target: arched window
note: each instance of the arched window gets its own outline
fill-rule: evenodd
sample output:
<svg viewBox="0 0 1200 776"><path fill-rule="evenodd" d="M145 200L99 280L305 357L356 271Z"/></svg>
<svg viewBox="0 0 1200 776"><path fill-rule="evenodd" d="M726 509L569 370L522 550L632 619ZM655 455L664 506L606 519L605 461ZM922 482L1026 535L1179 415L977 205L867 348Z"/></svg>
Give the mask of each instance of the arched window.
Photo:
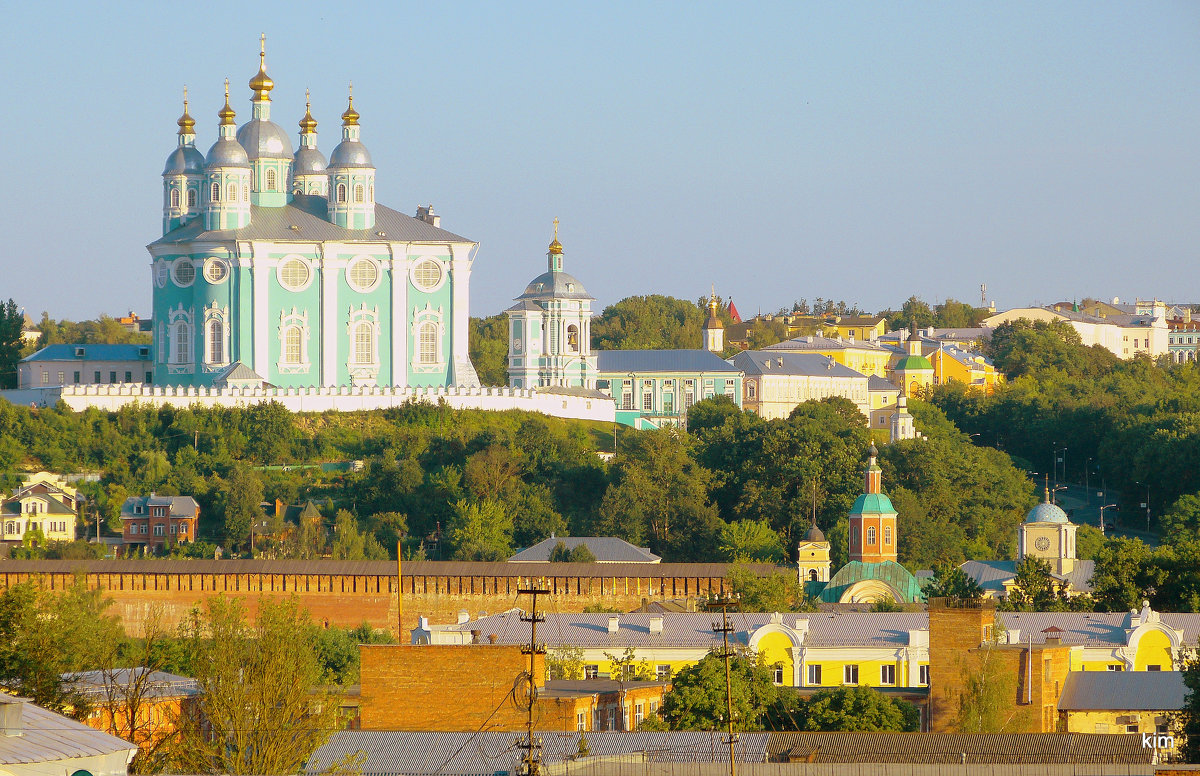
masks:
<svg viewBox="0 0 1200 776"><path fill-rule="evenodd" d="M876 542L876 528L872 526L868 526L866 530L866 536L865 543L869 545L874 545Z"/></svg>
<svg viewBox="0 0 1200 776"><path fill-rule="evenodd" d="M190 327L186 322L181 322L174 325L173 334L173 347L174 363L181 364L190 363L191 346Z"/></svg>
<svg viewBox="0 0 1200 776"><path fill-rule="evenodd" d="M811 569L809 572L809 580L814 582L818 581L818 574L816 569Z"/></svg>
<svg viewBox="0 0 1200 776"><path fill-rule="evenodd" d="M372 202L374 201L374 187L372 182L369 187L369 201Z"/></svg>
<svg viewBox="0 0 1200 776"><path fill-rule="evenodd" d="M271 191L275 191L277 183L277 177L275 169L268 169L266 172L266 190Z"/></svg>
<svg viewBox="0 0 1200 776"><path fill-rule="evenodd" d="M359 364L369 364L374 362L374 328L369 322L363 321L354 326L352 349L354 363Z"/></svg>
<svg viewBox="0 0 1200 776"><path fill-rule="evenodd" d="M174 208L179 207L180 202L179 189L172 189L170 193L170 206Z"/></svg>
<svg viewBox="0 0 1200 776"><path fill-rule="evenodd" d="M344 203L346 200L346 188L345 184L339 183L336 188L336 201L339 203Z"/></svg>
<svg viewBox="0 0 1200 776"><path fill-rule="evenodd" d="M354 200L356 203L360 203L364 202L364 188L361 184L357 184L354 189Z"/></svg>
<svg viewBox="0 0 1200 776"><path fill-rule="evenodd" d="M418 333L418 363L423 364L434 364L438 362L437 353L438 345L437 326L434 322L426 321L421 324Z"/></svg>
<svg viewBox="0 0 1200 776"><path fill-rule="evenodd" d="M884 545L892 545L892 528L889 526L884 526Z"/></svg>
<svg viewBox="0 0 1200 776"><path fill-rule="evenodd" d="M286 328L284 332L282 361L286 364L297 365L302 363L302 331L300 327L293 325Z"/></svg>
<svg viewBox="0 0 1200 776"><path fill-rule="evenodd" d="M197 193L195 189L188 189L187 194L187 203L188 207L195 207L197 203Z"/></svg>
<svg viewBox="0 0 1200 776"><path fill-rule="evenodd" d="M210 201L215 202L220 202L220 188L219 183L211 183Z"/></svg>
<svg viewBox="0 0 1200 776"><path fill-rule="evenodd" d="M222 322L217 319L212 319L208 325L208 363L217 364L225 363L224 348L224 330Z"/></svg>
<svg viewBox="0 0 1200 776"><path fill-rule="evenodd" d="M249 185L243 185L242 195L243 201L249 201Z"/></svg>
<svg viewBox="0 0 1200 776"><path fill-rule="evenodd" d="M227 200L231 202L237 201L238 197L238 191L236 183L230 183L228 186L228 193Z"/></svg>
<svg viewBox="0 0 1200 776"><path fill-rule="evenodd" d="M569 351L573 353L579 353L579 334L578 327L572 324L567 328L567 343Z"/></svg>

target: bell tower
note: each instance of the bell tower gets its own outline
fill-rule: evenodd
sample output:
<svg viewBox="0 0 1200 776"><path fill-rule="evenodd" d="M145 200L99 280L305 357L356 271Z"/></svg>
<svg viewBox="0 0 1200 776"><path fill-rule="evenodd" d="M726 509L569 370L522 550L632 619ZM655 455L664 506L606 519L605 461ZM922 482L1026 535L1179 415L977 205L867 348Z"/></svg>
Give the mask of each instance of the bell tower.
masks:
<svg viewBox="0 0 1200 776"><path fill-rule="evenodd" d="M872 444L868 452L868 461L864 471L864 493L858 497L849 515L849 560L866 563L895 562L897 558L897 514L888 497L881 492L882 472L877 462L878 449Z"/></svg>

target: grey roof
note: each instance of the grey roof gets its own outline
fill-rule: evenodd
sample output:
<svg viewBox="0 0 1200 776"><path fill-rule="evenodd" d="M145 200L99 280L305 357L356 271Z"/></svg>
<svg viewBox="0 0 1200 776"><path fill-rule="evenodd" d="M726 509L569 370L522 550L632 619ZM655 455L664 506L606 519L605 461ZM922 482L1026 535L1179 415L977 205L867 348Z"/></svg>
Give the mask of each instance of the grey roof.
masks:
<svg viewBox="0 0 1200 776"><path fill-rule="evenodd" d="M531 280L522 295L515 299L519 301L525 299L540 300L553 298L562 299L595 300L585 290L583 284L573 276L565 272L547 271Z"/></svg>
<svg viewBox="0 0 1200 776"><path fill-rule="evenodd" d="M1184 708L1186 690L1182 673L1173 671L1071 671L1068 675L1057 705L1060 710L1084 711L1089 710L1141 711L1178 711Z"/></svg>
<svg viewBox="0 0 1200 776"><path fill-rule="evenodd" d="M122 504L120 512L122 517L145 517L149 514L134 514L134 506L169 506L168 514L172 517L195 517L198 504L192 496L164 496L151 494L151 496L130 496Z"/></svg>
<svg viewBox="0 0 1200 776"><path fill-rule="evenodd" d="M522 300L505 310L505 312L530 311L540 312L546 309L539 304L530 300Z"/></svg>
<svg viewBox="0 0 1200 776"><path fill-rule="evenodd" d="M872 374L868 376L868 381L867 386L869 391L876 392L886 391L891 392L896 392L901 391L899 387L884 378Z"/></svg>
<svg viewBox="0 0 1200 776"><path fill-rule="evenodd" d="M167 158L162 175L195 174L204 173L205 163L204 155L192 145L178 146Z"/></svg>
<svg viewBox="0 0 1200 776"><path fill-rule="evenodd" d="M552 536L532 546L520 551L508 559L509 562L547 562L558 543L563 543L568 550L584 544L599 562L658 563L662 558L651 553L648 548L641 548L615 537L556 537Z"/></svg>
<svg viewBox="0 0 1200 776"><path fill-rule="evenodd" d="M56 344L45 346L21 361L23 362L56 361L150 361L152 357L150 345L124 344ZM79 348L83 348L83 355L76 355Z"/></svg>
<svg viewBox="0 0 1200 776"><path fill-rule="evenodd" d="M285 207L251 206L251 224L238 230L204 230L204 219L194 219L154 241L151 245L171 245L194 241L271 240L289 242L310 242L314 240L424 242L472 242L467 239L381 205L375 205L376 221L374 228L362 230L343 229L327 220L328 205L325 197L297 194Z"/></svg>
<svg viewBox="0 0 1200 776"><path fill-rule="evenodd" d="M668 350L596 350L597 362L597 371L601 373L702 372L739 373L739 369L716 354L704 349L690 349Z"/></svg>
<svg viewBox="0 0 1200 776"><path fill-rule="evenodd" d="M217 373L214 377L214 382L243 381L249 381L256 380L263 383L263 378L247 365L240 361L235 361Z"/></svg>
<svg viewBox="0 0 1200 776"><path fill-rule="evenodd" d="M968 734L859 732L849 733L825 733L774 733L770 735L768 759L773 762L802 761L811 755L816 763L849 763L1036 764L1078 764L1151 763L1156 751L1142 747L1140 736L1124 735L1067 733ZM1007 769L971 771L981 773L1018 773ZM855 773L870 773L871 769L854 769ZM920 773L944 773L940 770L920 771ZM1087 773L1115 772L1089 769Z"/></svg>
<svg viewBox="0 0 1200 776"><path fill-rule="evenodd" d="M306 773L321 773L344 762L354 762L353 770L366 776L385 776L441 773L450 776L490 776L517 771L523 752L516 744L519 733L492 730L480 732L435 732L367 731L339 731L313 753L305 768ZM671 731L667 732L586 732L586 737L591 754L597 756L644 752L649 760L661 762L728 762L728 746L720 732ZM579 732L534 731L543 742L542 763L548 765L575 758L579 747ZM741 762L765 762L769 735L765 733L740 733L737 745L737 759Z"/></svg>
<svg viewBox="0 0 1200 776"><path fill-rule="evenodd" d="M1034 643L1044 643L1046 629L1056 627L1062 630L1061 639L1063 644L1098 647L1119 646L1125 643L1127 630L1132 627L1131 617L1128 613L998 612L1007 630L1020 630L1020 640L1025 643L1031 636ZM1160 613L1161 623L1166 627L1183 632L1183 643L1194 643L1200 635L1200 614Z"/></svg>
<svg viewBox="0 0 1200 776"><path fill-rule="evenodd" d="M809 354L786 352L744 351L733 356L728 361L747 375L768 375L772 374L866 378L861 373L837 363L827 356L820 354ZM765 366L770 361L770 367Z"/></svg>
<svg viewBox="0 0 1200 776"><path fill-rule="evenodd" d="M329 156L329 168L346 167L371 168L373 164L369 153L364 145L358 140L343 140L333 151Z"/></svg>
<svg viewBox="0 0 1200 776"><path fill-rule="evenodd" d="M231 137L219 137L210 149L206 157L206 167L249 167L249 157L246 151L236 139Z"/></svg>
<svg viewBox="0 0 1200 776"><path fill-rule="evenodd" d="M18 736L0 736L0 765L11 765L52 762L75 758L109 755L126 751L131 758L136 749L135 745L38 706L25 700L0 693L0 704L18 703L22 706L22 734Z"/></svg>
<svg viewBox="0 0 1200 776"><path fill-rule="evenodd" d="M818 349L827 350L852 348L882 351L882 347L876 343L868 340L827 337L816 335L805 335L781 342L765 347L764 350L785 352L801 350Z"/></svg>
<svg viewBox="0 0 1200 776"><path fill-rule="evenodd" d="M539 627L539 633L549 646L645 648L659 646L708 648L720 643L720 635L712 633L712 614L705 612L666 612L655 614L637 612L617 615L556 613L547 614L545 624ZM880 613L835 612L831 613L783 613L782 623L792 628L798 620L808 622L809 633L805 643L810 646L898 647L908 645L908 631L928 629L928 617L922 612ZM511 610L458 625L442 626L442 630L466 632L478 630L486 636L495 635L499 644L521 644L529 640L530 625L520 620L520 610ZM746 644L752 632L772 621L772 613L738 613L730 618L735 631L731 636L737 643ZM662 616L663 622L662 633L651 634L649 626L651 616ZM608 633L609 617L618 616L616 633Z"/></svg>
<svg viewBox="0 0 1200 776"><path fill-rule="evenodd" d="M960 567L966 575L972 579L986 592L1002 594L1004 590L1004 582L1014 579L1016 575L1016 561L984 561L972 560L964 563ZM1076 560L1073 570L1059 578L1069 583L1073 589L1088 593L1091 589L1091 578L1094 573L1095 561L1088 559Z"/></svg>
<svg viewBox="0 0 1200 776"><path fill-rule="evenodd" d="M316 148L300 147L294 155L292 172L293 176L311 174L325 174L327 166L327 162L323 154Z"/></svg>
<svg viewBox="0 0 1200 776"><path fill-rule="evenodd" d="M159 699L166 698L192 697L202 693L198 680L161 671L151 671L147 677L147 669L143 667L117 669L110 671L95 670L65 674L61 677L65 683L71 684L73 690L89 697L107 697L107 687L111 687L114 697L123 698L125 692L140 683L142 687L142 697Z"/></svg>
<svg viewBox="0 0 1200 776"><path fill-rule="evenodd" d="M661 687L669 689L671 685L671 681L657 681L653 680L641 681L624 681L597 678L578 680L548 680L539 693L539 697L576 697L619 692L627 690L649 687Z"/></svg>
<svg viewBox="0 0 1200 776"><path fill-rule="evenodd" d="M266 158L289 159L293 156L290 139L286 131L276 123L265 119L252 119L239 128L236 134L237 141L246 151L250 159Z"/></svg>
<svg viewBox="0 0 1200 776"><path fill-rule="evenodd" d="M1051 502L1047 501L1035 505L1027 514L1025 521L1027 523L1052 523L1065 524L1070 522L1064 510Z"/></svg>

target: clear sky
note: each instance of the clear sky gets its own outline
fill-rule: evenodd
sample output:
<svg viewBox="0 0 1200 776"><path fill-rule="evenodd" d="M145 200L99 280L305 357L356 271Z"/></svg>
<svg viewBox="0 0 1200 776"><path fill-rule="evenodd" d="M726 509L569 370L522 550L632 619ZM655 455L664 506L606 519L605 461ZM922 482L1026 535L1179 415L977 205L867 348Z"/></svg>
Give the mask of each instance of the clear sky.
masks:
<svg viewBox="0 0 1200 776"><path fill-rule="evenodd" d="M801 297L846 299L872 311L918 297L979 302L981 282L1000 308L1088 295L1200 302L1200 2L792 3L222 3L13 3L0 30L0 101L6 162L0 189L0 298L13 297L31 313L75 319L149 309L151 286L145 245L161 235L161 168L173 146L183 84L189 86L201 150L212 144L224 77L230 77L239 123L249 116L248 80L256 72L259 32L265 32L275 120L294 134L308 86L326 155L338 142L347 82L352 80L364 138L377 166L377 200L405 213L432 202L446 228L479 242L471 291L474 315L500 312L544 266L552 219L558 215L568 268L604 306L631 294L660 293L694 299L714 285L746 314L778 309Z"/></svg>

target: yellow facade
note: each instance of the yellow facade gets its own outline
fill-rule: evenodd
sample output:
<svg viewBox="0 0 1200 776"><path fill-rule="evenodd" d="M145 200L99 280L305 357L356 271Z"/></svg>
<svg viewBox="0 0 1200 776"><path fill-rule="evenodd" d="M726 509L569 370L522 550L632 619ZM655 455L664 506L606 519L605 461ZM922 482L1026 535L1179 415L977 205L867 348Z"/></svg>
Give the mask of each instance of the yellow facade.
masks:
<svg viewBox="0 0 1200 776"><path fill-rule="evenodd" d="M939 348L927 355L934 368L934 382L939 385L955 381L989 394L993 393L997 385L1003 381L1003 375L996 370L994 366L986 362L982 355L962 352L957 355L951 354L943 349Z"/></svg>
<svg viewBox="0 0 1200 776"><path fill-rule="evenodd" d="M860 341L872 340L887 334L886 319L881 317L869 318L853 317L829 319L823 324L823 329L826 333L833 334L848 338L852 337Z"/></svg>
<svg viewBox="0 0 1200 776"><path fill-rule="evenodd" d="M772 346L769 350L793 353L819 354L831 358L836 362L866 376L886 377L892 352L887 349L869 342L858 340L851 342L848 338L840 341L828 338L813 337L811 343L805 336Z"/></svg>

